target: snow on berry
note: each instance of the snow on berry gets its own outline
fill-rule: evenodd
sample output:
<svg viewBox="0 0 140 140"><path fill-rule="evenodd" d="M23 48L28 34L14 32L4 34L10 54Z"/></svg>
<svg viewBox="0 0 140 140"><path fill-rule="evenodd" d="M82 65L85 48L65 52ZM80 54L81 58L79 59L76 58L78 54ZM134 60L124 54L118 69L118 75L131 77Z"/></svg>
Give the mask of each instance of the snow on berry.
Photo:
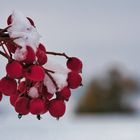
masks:
<svg viewBox="0 0 140 140"><path fill-rule="evenodd" d="M38 89L35 87L31 87L28 93L28 95L32 98L38 98L39 96Z"/></svg>
<svg viewBox="0 0 140 140"><path fill-rule="evenodd" d="M33 26L32 26L30 22L23 14L18 11L14 11L11 16L11 20L12 24L11 22L9 29L8 27L8 32L11 38L18 38L13 41L20 46L24 47L28 46L32 46L35 49L39 44L40 35L39 34L37 31L37 29Z"/></svg>
<svg viewBox="0 0 140 140"><path fill-rule="evenodd" d="M79 74L82 70L83 65L80 59L76 57L70 57L64 53L50 52L46 49L45 45L40 42L40 35L36 29L34 21L30 18L25 16L21 13L17 11L15 11L8 17L7 22L8 26L4 29L0 30L0 40L0 44L2 51L0 49L0 54L8 60L8 62L6 65L6 76L0 80L0 102L3 95L9 96L9 99L12 106L14 106L15 110L19 115L19 119L22 115L26 115L30 113L37 116L38 119L40 119L42 114L49 112L53 117L58 118L63 116L66 110L66 105L65 101L68 101L71 96L71 92L70 88L75 89L79 87L82 83L82 78L80 74ZM67 62L63 65L61 65L56 61L51 61L49 55L56 56L60 56L65 58Z"/></svg>

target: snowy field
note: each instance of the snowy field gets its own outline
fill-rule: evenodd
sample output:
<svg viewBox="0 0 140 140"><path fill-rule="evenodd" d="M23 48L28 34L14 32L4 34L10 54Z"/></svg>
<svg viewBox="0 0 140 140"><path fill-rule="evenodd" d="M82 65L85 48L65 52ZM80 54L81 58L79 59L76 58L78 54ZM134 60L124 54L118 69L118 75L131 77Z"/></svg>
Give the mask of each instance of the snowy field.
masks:
<svg viewBox="0 0 140 140"><path fill-rule="evenodd" d="M72 109L74 108L69 106L73 103L71 102L67 108L71 110L68 110L65 116L58 121L52 118L48 115L44 115L42 120L38 121L35 117L31 116L29 116L23 117L20 121L17 117L14 111L11 110L11 107L9 107L9 112L6 113L0 117L0 132L1 140L55 140L94 140L139 140L140 138L140 132L139 134L140 126L140 117L134 116L124 116L114 115L110 116L110 115L99 116L97 115L93 116L79 117L74 115ZM7 105L5 104L6 109L7 111Z"/></svg>

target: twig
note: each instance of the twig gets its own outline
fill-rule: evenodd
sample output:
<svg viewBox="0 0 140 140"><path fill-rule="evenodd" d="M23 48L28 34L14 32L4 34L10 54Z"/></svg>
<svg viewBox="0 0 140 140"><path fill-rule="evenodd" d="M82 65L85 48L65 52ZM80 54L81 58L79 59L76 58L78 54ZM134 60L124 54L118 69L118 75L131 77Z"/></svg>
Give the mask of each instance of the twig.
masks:
<svg viewBox="0 0 140 140"><path fill-rule="evenodd" d="M6 58L9 59L9 58L6 54L1 51L0 50L0 54Z"/></svg>
<svg viewBox="0 0 140 140"><path fill-rule="evenodd" d="M54 71L47 69L44 68L45 72L56 73Z"/></svg>
<svg viewBox="0 0 140 140"><path fill-rule="evenodd" d="M71 58L70 57L64 53L60 53L52 52L46 52L47 54L54 55L63 56L67 59Z"/></svg>
<svg viewBox="0 0 140 140"><path fill-rule="evenodd" d="M47 71L45 71L46 73L52 81L56 88L57 91L59 89L57 84L55 80L53 78L51 74Z"/></svg>

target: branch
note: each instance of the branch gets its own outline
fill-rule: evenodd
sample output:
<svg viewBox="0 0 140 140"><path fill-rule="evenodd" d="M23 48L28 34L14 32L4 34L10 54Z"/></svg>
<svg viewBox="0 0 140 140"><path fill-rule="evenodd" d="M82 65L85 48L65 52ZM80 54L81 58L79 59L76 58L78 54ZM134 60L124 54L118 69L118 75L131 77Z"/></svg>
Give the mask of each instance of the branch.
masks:
<svg viewBox="0 0 140 140"><path fill-rule="evenodd" d="M70 57L64 53L60 53L52 52L46 52L46 54L54 55L63 56L67 59L71 58Z"/></svg>
<svg viewBox="0 0 140 140"><path fill-rule="evenodd" d="M59 88L56 82L52 76L48 71L45 71L46 73L52 81L54 85L56 88L57 91Z"/></svg>
<svg viewBox="0 0 140 140"><path fill-rule="evenodd" d="M0 50L0 54L6 58L9 59L9 58L6 54L1 51Z"/></svg>

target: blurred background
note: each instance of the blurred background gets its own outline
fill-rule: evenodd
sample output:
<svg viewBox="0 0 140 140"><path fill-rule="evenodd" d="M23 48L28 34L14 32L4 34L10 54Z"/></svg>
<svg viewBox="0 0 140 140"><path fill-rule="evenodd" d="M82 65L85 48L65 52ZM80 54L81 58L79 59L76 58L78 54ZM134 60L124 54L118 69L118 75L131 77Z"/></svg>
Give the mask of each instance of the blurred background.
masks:
<svg viewBox="0 0 140 140"><path fill-rule="evenodd" d="M65 116L58 121L46 114L40 122L33 115L26 116L19 120L14 110L9 103L9 98L4 98L0 105L0 138L6 140L27 140L31 139L36 140L56 140L86 140L136 140L140 140L140 87L140 38L140 0L58 0L41 0L37 1L33 0L11 0L1 0L0 5L0 27L2 28L6 27L6 20L13 10L18 10L34 20L39 31L42 36L41 40L46 46L47 50L59 52L64 52L71 56L78 56L83 62L84 67L83 72L83 82L84 86L73 92L72 98L70 100L67 104L67 111ZM5 59L1 57L0 66L1 64L1 77L5 74L4 69L6 63ZM60 63L65 63L64 59L51 58Z"/></svg>

